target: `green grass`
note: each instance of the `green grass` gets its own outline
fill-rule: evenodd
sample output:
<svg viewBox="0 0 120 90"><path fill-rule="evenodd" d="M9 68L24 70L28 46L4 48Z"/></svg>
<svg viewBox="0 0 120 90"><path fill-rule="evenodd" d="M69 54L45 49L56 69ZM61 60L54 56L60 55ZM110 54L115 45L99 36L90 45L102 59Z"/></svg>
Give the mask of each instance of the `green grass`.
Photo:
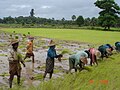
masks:
<svg viewBox="0 0 120 90"><path fill-rule="evenodd" d="M96 45L97 43L97 45L100 44L108 43L112 44L117 41L119 41L120 36L120 32L116 32L108 31L110 32L104 31L89 30L85 29L87 30L83 29L56 29L40 28L8 28L4 29L1 29L7 32L11 32L11 34L14 30L17 33L22 33L27 35L28 31L32 34L30 35L39 36L51 38L65 40L69 40L81 42L86 42L91 43Z"/></svg>
<svg viewBox="0 0 120 90"><path fill-rule="evenodd" d="M119 85L120 82L119 78L120 74L120 68L119 70L120 64L119 59L120 61L120 56L118 53L117 55L113 55L113 56L103 61L99 62L99 66L97 67L94 66L92 69L93 69L92 72L88 72L86 71L75 73L71 75L72 74L66 74L63 80L63 78L58 78L57 80L53 80L53 79L47 82L42 83L39 88L42 90L47 90L48 86L49 88L49 90L119 90L120 86ZM91 82L92 81L94 82Z"/></svg>

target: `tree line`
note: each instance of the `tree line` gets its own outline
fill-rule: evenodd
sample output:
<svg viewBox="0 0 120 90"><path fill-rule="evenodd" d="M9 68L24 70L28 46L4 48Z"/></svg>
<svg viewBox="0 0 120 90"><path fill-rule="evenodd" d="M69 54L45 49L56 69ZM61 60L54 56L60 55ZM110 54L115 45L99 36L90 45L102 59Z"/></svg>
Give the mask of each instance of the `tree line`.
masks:
<svg viewBox="0 0 120 90"><path fill-rule="evenodd" d="M42 25L60 26L61 24L64 28L65 27L68 25L78 25L79 27L84 26L101 26L108 30L111 28L109 27L120 27L120 16L119 18L120 12L120 8L117 3L116 4L114 0L98 0L93 4L97 7L101 9L101 11L99 13L99 17L85 18L81 15L79 16L73 15L71 16L71 20L66 20L63 16L63 18L60 19L62 20L56 20L53 18L49 19L45 18L35 17L34 9L31 9L30 14L31 15L26 17L22 16L16 17L14 18L10 16L8 17L4 17L2 20L0 17L0 23L3 24L21 24L23 26L29 25L28 24L32 26L37 25L41 26Z"/></svg>
<svg viewBox="0 0 120 90"><path fill-rule="evenodd" d="M63 18L60 20L55 20L54 18L50 19L37 17L33 17L29 16L27 17L21 16L13 18L14 17L8 16L10 17L5 17L2 19L0 19L0 23L3 24L22 24L23 26L27 24L31 24L32 25L36 24L45 25L54 25L52 26L57 25L77 25L81 27L82 26L100 26L100 23L99 18L94 17L90 18L89 17L87 18L83 18L83 16L81 16L81 15L76 18L76 17L74 14L71 18L71 20L65 20L65 18ZM120 27L120 17L117 18L119 19L117 19L115 24L111 26L116 27ZM74 15L75 18L73 18Z"/></svg>

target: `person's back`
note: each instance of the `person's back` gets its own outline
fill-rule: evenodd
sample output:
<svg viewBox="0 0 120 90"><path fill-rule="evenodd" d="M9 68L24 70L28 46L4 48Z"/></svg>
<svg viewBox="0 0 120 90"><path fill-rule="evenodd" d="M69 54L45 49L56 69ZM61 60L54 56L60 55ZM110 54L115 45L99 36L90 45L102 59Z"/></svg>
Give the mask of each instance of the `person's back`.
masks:
<svg viewBox="0 0 120 90"><path fill-rule="evenodd" d="M29 41L27 44L27 53L33 53L33 42Z"/></svg>
<svg viewBox="0 0 120 90"><path fill-rule="evenodd" d="M71 71L71 69L75 69L75 73L77 71L78 65L80 70L81 68L82 70L82 62L86 64L87 62L86 58L88 57L87 53L83 51L78 51L77 53L70 56L69 59L69 71Z"/></svg>
<svg viewBox="0 0 120 90"><path fill-rule="evenodd" d="M116 42L115 45L116 50L120 52L120 42Z"/></svg>
<svg viewBox="0 0 120 90"><path fill-rule="evenodd" d="M24 61L27 57L28 58L32 57L32 68L34 71L34 62L35 64L34 58L33 47L33 43L34 37L30 37L29 40L29 42L27 42L27 49L26 54L24 58Z"/></svg>

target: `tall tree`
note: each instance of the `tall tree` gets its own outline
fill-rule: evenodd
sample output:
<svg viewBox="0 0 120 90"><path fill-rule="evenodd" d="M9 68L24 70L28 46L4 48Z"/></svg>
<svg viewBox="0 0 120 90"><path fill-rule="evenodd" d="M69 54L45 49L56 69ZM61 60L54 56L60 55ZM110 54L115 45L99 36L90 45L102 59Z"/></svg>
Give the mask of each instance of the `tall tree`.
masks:
<svg viewBox="0 0 120 90"><path fill-rule="evenodd" d="M65 29L65 19L64 16L61 20L64 27Z"/></svg>
<svg viewBox="0 0 120 90"><path fill-rule="evenodd" d="M0 23L3 23L3 21L0 17Z"/></svg>
<svg viewBox="0 0 120 90"><path fill-rule="evenodd" d="M120 27L120 16L119 19L117 21L116 27Z"/></svg>
<svg viewBox="0 0 120 90"><path fill-rule="evenodd" d="M101 9L103 10L99 12L99 16L100 15L98 18L99 20L99 24L104 27L106 28L104 29L110 30L110 27L116 24L118 18L118 14L120 14L120 8L114 0L98 0L94 3L95 5L96 6Z"/></svg>
<svg viewBox="0 0 120 90"><path fill-rule="evenodd" d="M97 18L93 17L91 19L91 26L96 26L97 24Z"/></svg>
<svg viewBox="0 0 120 90"><path fill-rule="evenodd" d="M15 19L10 16L9 17L5 17L3 18L3 22L7 24L11 24L15 23Z"/></svg>
<svg viewBox="0 0 120 90"><path fill-rule="evenodd" d="M30 14L31 17L33 17L35 13L34 14L34 9L31 9Z"/></svg>
<svg viewBox="0 0 120 90"><path fill-rule="evenodd" d="M72 17L73 22L76 18L76 16L74 14Z"/></svg>
<svg viewBox="0 0 120 90"><path fill-rule="evenodd" d="M85 18L84 21L84 25L86 26L90 26L91 19L88 17L89 18Z"/></svg>
<svg viewBox="0 0 120 90"><path fill-rule="evenodd" d="M77 17L76 22L79 26L79 27L83 25L84 24L84 20L83 16L78 16L78 19Z"/></svg>

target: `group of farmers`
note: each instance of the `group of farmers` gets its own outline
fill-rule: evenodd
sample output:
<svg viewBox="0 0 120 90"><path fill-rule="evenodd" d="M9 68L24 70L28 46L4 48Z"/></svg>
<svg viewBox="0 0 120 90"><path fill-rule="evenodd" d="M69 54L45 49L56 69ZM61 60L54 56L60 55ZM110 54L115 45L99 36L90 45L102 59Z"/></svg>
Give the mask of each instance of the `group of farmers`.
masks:
<svg viewBox="0 0 120 90"><path fill-rule="evenodd" d="M75 71L76 73L78 69L79 71L83 70L85 65L87 65L88 61L87 58L90 58L90 65L93 66L91 65L96 64L98 65L97 59L98 57L103 59L103 57L107 57L112 54L113 49L115 49L120 52L120 42L116 42L115 44L115 48L109 44L101 45L98 49L92 48L91 48L87 50L79 51L75 54L74 54L69 57L69 72L71 72L71 69L75 69ZM24 62L25 59L28 58L32 57L32 61L33 65L35 63L33 49L33 43L34 37L31 36L27 39L29 39L29 42L27 44L27 51L25 56L23 60L22 57L22 56L18 49L19 44L19 40L16 39L12 39L10 44L11 46L11 50L10 48L8 56L9 66L9 71L10 75L9 82L9 87L12 88L12 82L15 74L16 76L17 74L17 82L19 86L20 82L21 72L21 67L20 63L22 63L24 67L26 66ZM55 58L58 58L59 61L61 61L61 58L64 56L61 54L57 54L56 51L55 46L56 48L56 43L52 40L50 40L50 42L48 46L49 46L49 50L47 52L46 63L46 67L45 72L43 78L44 80L48 72L50 76L48 77L51 79L53 73L54 67L54 62Z"/></svg>

